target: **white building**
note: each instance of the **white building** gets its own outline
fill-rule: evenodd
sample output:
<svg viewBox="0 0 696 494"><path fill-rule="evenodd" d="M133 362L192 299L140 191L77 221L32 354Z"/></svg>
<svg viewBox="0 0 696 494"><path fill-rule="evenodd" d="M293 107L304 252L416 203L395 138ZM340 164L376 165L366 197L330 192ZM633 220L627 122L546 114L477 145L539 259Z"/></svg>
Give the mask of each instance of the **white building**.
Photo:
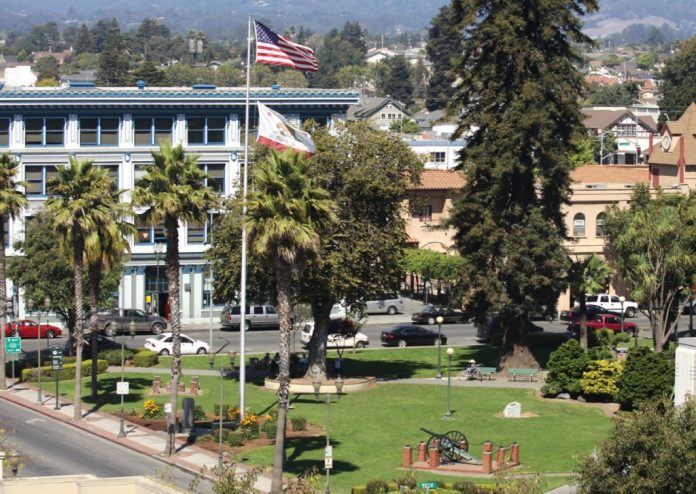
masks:
<svg viewBox="0 0 696 494"><path fill-rule="evenodd" d="M675 353L675 375L674 398L674 404L678 406L691 399L696 395L696 338L692 337L680 338L678 342L679 344Z"/></svg>

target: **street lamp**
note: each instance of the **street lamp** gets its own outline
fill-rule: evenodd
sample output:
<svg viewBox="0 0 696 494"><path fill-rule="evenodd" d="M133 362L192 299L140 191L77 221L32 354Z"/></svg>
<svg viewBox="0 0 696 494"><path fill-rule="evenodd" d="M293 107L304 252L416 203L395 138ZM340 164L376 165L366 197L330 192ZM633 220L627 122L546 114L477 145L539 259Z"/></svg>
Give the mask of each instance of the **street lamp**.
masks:
<svg viewBox="0 0 696 494"><path fill-rule="evenodd" d="M156 291L155 313L159 316L160 290L160 276L159 263L161 255L164 250L164 244L157 242L153 245L153 249L156 259L156 272L155 293Z"/></svg>
<svg viewBox="0 0 696 494"><path fill-rule="evenodd" d="M209 296L209 345L211 349L213 346L213 276L213 262L212 257L209 263L209 277L210 281ZM208 229L209 231L209 242L212 249L212 240L213 218L213 213L211 210L210 215L210 220Z"/></svg>
<svg viewBox="0 0 696 494"><path fill-rule="evenodd" d="M619 299L621 306L621 315L620 330L623 334L624 328L624 320L625 316L624 311L624 304L625 300L626 300L624 296L620 296Z"/></svg>
<svg viewBox="0 0 696 494"><path fill-rule="evenodd" d="M438 372L436 378L438 379L442 379L441 366L441 350L442 344L441 326L444 321L444 317L440 315L436 317L436 321L438 325L438 338L437 342L438 348Z"/></svg>
<svg viewBox="0 0 696 494"><path fill-rule="evenodd" d="M447 407L446 412L443 418L446 419L452 419L451 404L451 363L452 357L454 353L454 349L449 346L446 352L448 360L448 370L447 393Z"/></svg>
<svg viewBox="0 0 696 494"><path fill-rule="evenodd" d="M220 374L219 391L219 407L218 411L219 417L219 431L218 464L218 468L222 468L223 460L223 414L222 410L223 400L223 383L225 368L221 362L219 370ZM214 369L214 364L215 354L211 353L209 355L209 365L211 370Z"/></svg>
<svg viewBox="0 0 696 494"><path fill-rule="evenodd" d="M124 396L125 392L122 388L119 394L120 394L120 423L118 437L121 438L126 437L124 426ZM120 382L124 384L124 374L125 352L125 335L123 331L120 331L121 335L121 378ZM133 340L136 332L136 324L133 319L132 319L128 326L132 341Z"/></svg>
<svg viewBox="0 0 696 494"><path fill-rule="evenodd" d="M330 494L330 471L332 467L332 450L330 442L330 415L331 393L327 391L325 394L326 398L327 413L326 428L325 466L326 474L326 494ZM320 402L321 386L321 380L317 377L315 377L312 383L316 400ZM337 400L340 399L344 383L342 378L339 376L335 381L335 385Z"/></svg>
<svg viewBox="0 0 696 494"><path fill-rule="evenodd" d="M41 326L40 328L41 311L37 309L37 364L38 368L37 381L37 404L42 404L42 395L41 372ZM26 306L29 313L32 313L34 308L34 300L30 298L26 300Z"/></svg>

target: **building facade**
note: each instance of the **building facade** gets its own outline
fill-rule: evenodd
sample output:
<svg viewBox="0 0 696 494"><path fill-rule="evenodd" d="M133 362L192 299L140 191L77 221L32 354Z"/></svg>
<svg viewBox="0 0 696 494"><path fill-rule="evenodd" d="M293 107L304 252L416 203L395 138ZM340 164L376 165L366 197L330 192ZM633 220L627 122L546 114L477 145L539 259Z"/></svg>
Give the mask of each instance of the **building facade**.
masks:
<svg viewBox="0 0 696 494"><path fill-rule="evenodd" d="M198 163L208 174L207 184L222 197L236 195L244 162L243 139L246 94L244 88L218 88L208 85L199 85L188 88L148 88L142 84L128 88L103 88L84 83L58 88L0 88L0 152L8 152L19 162L29 204L20 217L9 223L9 255L22 255L10 246L23 238L25 221L42 208L47 195L47 181L56 174L57 166L68 164L70 157L93 160L96 166L106 167L119 188L127 190L123 200L130 201L130 191L146 166L152 162L151 152L158 150L158 141L167 140L198 156ZM164 314L168 296L164 262L164 227L147 225L136 212L135 223L138 233L130 240L132 254L126 265L118 296L118 305ZM211 210L210 220L202 225L180 224L181 288L182 323L205 322L224 302L211 297L211 285L203 255L211 241L210 226L217 213ZM330 127L338 120L345 120L348 107L358 101L358 93L351 91L312 89L255 89L250 92L250 127L253 133L256 126L255 102L259 101L281 113L292 123L298 125L311 118Z"/></svg>

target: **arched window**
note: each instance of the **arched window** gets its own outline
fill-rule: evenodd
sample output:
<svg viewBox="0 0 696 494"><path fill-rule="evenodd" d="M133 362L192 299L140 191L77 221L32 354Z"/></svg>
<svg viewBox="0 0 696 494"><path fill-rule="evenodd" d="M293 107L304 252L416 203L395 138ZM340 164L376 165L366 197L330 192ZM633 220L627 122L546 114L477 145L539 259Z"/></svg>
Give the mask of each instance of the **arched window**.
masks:
<svg viewBox="0 0 696 494"><path fill-rule="evenodd" d="M585 237L585 214L579 213L574 216L573 223L573 237Z"/></svg>
<svg viewBox="0 0 696 494"><path fill-rule="evenodd" d="M597 215L596 222L596 237L601 237L605 236L605 232L604 228L605 224L605 213L600 213Z"/></svg>

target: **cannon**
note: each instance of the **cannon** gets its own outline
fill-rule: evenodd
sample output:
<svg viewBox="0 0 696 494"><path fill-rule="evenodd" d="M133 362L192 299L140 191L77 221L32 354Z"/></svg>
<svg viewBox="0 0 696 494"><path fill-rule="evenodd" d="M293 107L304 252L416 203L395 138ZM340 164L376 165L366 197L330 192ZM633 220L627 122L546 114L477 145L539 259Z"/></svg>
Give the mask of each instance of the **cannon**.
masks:
<svg viewBox="0 0 696 494"><path fill-rule="evenodd" d="M440 453L440 458L445 461L452 462L468 463L475 465L481 465L482 461L476 458L468 453L468 441L464 433L455 430L442 434L433 432L425 428L421 428L422 431L430 435L426 445L428 453L435 441L438 440L438 449ZM466 444L466 447L462 447L462 443Z"/></svg>

